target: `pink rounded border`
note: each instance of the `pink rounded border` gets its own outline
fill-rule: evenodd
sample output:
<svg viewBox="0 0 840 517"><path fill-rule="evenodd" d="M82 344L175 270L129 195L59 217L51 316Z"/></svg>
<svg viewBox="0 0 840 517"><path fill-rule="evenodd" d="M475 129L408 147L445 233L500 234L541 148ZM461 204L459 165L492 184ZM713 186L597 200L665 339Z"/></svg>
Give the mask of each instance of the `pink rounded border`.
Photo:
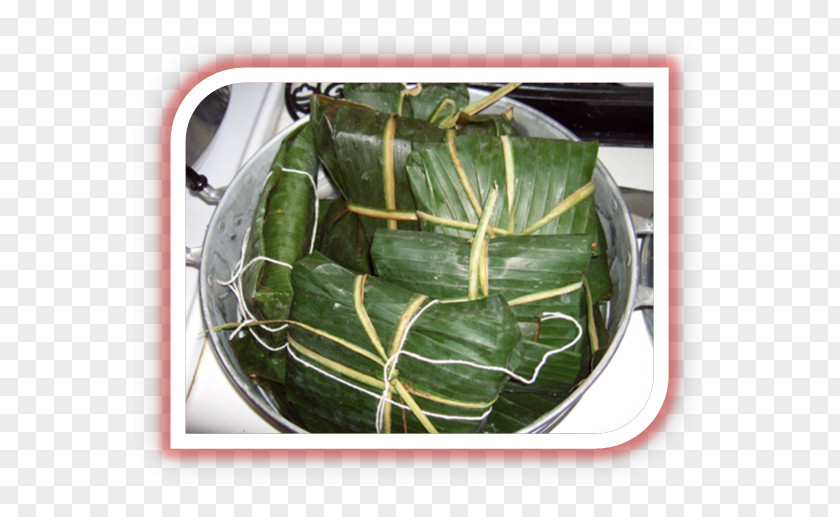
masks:
<svg viewBox="0 0 840 517"><path fill-rule="evenodd" d="M313 454L324 458L395 459L431 459L445 457L455 459L502 459L515 458L524 460L613 458L644 447L663 430L679 395L677 385L681 377L682 309L682 156L681 152L682 70L677 59L666 56L463 56L239 56L224 58L200 68L185 79L164 106L160 135L161 141L161 216L160 239L161 270L160 283L161 377L160 381L161 413L161 454L168 458L219 458L314 459ZM637 436L625 443L609 448L594 450L517 449L503 450L353 450L329 449L289 450L238 449L234 450L183 450L170 448L170 360L171 339L170 210L171 189L170 136L175 113L187 94L201 81L224 70L254 67L328 67L341 68L364 67L531 67L563 68L582 67L660 67L669 69L669 184L670 212L669 257L670 261L669 352L669 382L665 400L653 422Z"/></svg>

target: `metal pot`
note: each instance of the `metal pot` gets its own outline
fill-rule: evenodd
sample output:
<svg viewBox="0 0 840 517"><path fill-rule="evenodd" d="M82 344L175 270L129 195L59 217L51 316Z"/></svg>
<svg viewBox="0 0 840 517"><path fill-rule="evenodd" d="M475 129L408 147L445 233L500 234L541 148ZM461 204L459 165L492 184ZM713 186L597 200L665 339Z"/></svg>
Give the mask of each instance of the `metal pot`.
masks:
<svg viewBox="0 0 840 517"><path fill-rule="evenodd" d="M300 125L309 121L307 116L284 130L263 146L240 170L224 192L210 221L202 249L187 249L187 264L200 268L199 288L203 318L207 329L238 320L237 301L229 290L217 282L229 280L234 265L240 258L242 241L252 219L260 189L282 141ZM639 284L638 262L639 258L633 220L619 188L602 163L598 161L593 178L596 208L605 231L608 244L608 254L614 294L605 313L605 319L611 338L607 352L591 374L557 407L518 432L525 433L545 433L554 428L576 404L604 370L614 355L623 337L631 315L636 308L652 306L652 289ZM266 419L281 430L303 433L308 431L289 421L280 411L271 396L242 371L225 333L210 332L210 338L216 355L233 384ZM564 127L543 114L517 101L504 98L487 109L487 113L501 113L514 106L515 123L523 136L578 140L576 136ZM324 178L323 171L319 174L318 195L322 198L336 196L331 186ZM471 102L482 97L487 93L471 89ZM650 226L650 221L640 220L643 225Z"/></svg>

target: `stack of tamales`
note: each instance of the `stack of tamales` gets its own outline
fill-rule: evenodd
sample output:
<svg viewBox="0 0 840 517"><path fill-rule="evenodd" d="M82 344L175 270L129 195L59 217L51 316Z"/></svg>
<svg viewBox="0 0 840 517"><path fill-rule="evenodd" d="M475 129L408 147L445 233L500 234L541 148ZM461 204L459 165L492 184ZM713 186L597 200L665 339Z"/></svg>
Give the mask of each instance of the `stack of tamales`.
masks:
<svg viewBox="0 0 840 517"><path fill-rule="evenodd" d="M284 141L263 188L234 286L240 296L243 323L231 341L243 370L269 391L287 418L310 432L516 432L558 405L590 371L608 340L598 304L612 295L604 236L594 205L592 180L598 144L518 136L514 112L486 116L478 112L517 85L506 86L478 103L469 104L469 92L463 84L345 84L343 101L313 95L311 120ZM315 177L320 163L340 198L316 201Z"/></svg>

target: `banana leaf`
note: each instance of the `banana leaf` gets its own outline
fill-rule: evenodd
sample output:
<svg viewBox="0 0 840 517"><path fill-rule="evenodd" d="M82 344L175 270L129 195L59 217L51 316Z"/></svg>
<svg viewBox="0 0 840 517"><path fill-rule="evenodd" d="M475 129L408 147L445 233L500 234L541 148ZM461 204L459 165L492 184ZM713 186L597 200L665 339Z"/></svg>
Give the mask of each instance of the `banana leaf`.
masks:
<svg viewBox="0 0 840 517"><path fill-rule="evenodd" d="M597 339L593 340L592 369L594 369L604 357L608 348L608 344L611 337L606 327L602 312L599 310L594 310L593 315L594 325L597 337Z"/></svg>
<svg viewBox="0 0 840 517"><path fill-rule="evenodd" d="M513 115L511 111L510 117L506 114L488 114L476 115L468 118L468 123L459 126L458 131L458 135L500 135L519 136L519 132L513 122Z"/></svg>
<svg viewBox="0 0 840 517"><path fill-rule="evenodd" d="M356 205L370 208L415 211L415 204L405 172L405 162L411 151L443 142L445 138L445 130L424 121L384 113L363 105L316 95L312 97L312 123L316 151L329 176L345 200ZM361 221L366 235L371 239L376 228L389 226L389 221L362 216ZM386 128L393 129L392 153L385 153L382 148L392 140L385 137ZM396 226L403 229L418 229L418 223L410 221L402 221Z"/></svg>
<svg viewBox="0 0 840 517"><path fill-rule="evenodd" d="M497 228L517 234L527 233L544 234L578 233L591 235L595 243L598 219L595 211L593 191L584 192L580 190L591 182L597 157L598 143L536 138L476 135L455 137L454 147L463 170L457 169L448 146L442 145L418 150L409 157L406 169L418 209L438 217L473 223L478 222L481 205L495 185L499 187L501 206L497 216L490 222ZM422 223L424 229L470 238L471 230L442 226L424 219ZM579 201L559 216L550 219L552 213L566 198Z"/></svg>
<svg viewBox="0 0 840 517"><path fill-rule="evenodd" d="M490 240L487 251L487 295L501 294L510 302L525 341L520 349L520 369L514 371L521 377L530 378L545 354L574 342L580 332L577 325L565 319L547 319L544 314L560 312L576 320L584 332L572 348L549 356L536 381L530 384L510 382L504 390L540 392L553 395L564 394L589 373L591 355L587 324L586 297L582 286L570 292L524 303L517 303L531 295L561 288L580 281L592 258L591 240L587 235L535 235L499 237ZM376 273L379 277L411 290L436 298L462 298L468 295L470 244L466 239L437 233L378 230L372 243L371 252Z"/></svg>
<svg viewBox="0 0 840 517"><path fill-rule="evenodd" d="M579 281L586 270L593 253L589 237L585 235L531 235L527 236L502 236L490 239L487 254L487 274L490 293L500 293L511 299L541 291L558 288ZM381 229L376 232L371 249L376 274L391 281L410 283L418 292L439 298L458 298L467 296L471 243L466 239L438 233Z"/></svg>
<svg viewBox="0 0 840 517"><path fill-rule="evenodd" d="M293 294L291 283L291 266L296 260L310 251L313 228L316 220L315 207L315 181L318 164L309 124L305 124L283 142L272 164L270 172L262 188L243 257L242 293L246 307L254 319L261 320L283 319L288 317ZM284 332L267 332L261 327L252 327L249 332L260 335L259 339L273 347L284 343ZM278 264L271 261L278 261L289 266ZM259 260L261 256L272 260Z"/></svg>
<svg viewBox="0 0 840 517"><path fill-rule="evenodd" d="M595 255L590 262L586 275L592 293L593 301L605 300L610 298L612 293L612 284L609 269L608 257L606 252L607 244L605 234L599 219L597 222L596 231Z"/></svg>
<svg viewBox="0 0 840 517"><path fill-rule="evenodd" d="M503 391L494 405L494 410L488 418L484 430L488 433L513 433L532 423L556 407L559 402L556 398L535 393Z"/></svg>
<svg viewBox="0 0 840 517"><path fill-rule="evenodd" d="M343 87L344 96L347 100L368 106L386 113L397 113L404 117L412 118L430 122L440 121L467 106L469 102L469 92L466 85L454 83L448 84L422 83L418 93L408 93L407 90L411 90L401 83L348 83Z"/></svg>
<svg viewBox="0 0 840 517"><path fill-rule="evenodd" d="M474 432L480 429L508 377L505 373L476 367L515 368L520 336L512 310L500 295L469 302L439 303L379 278L357 275L316 252L296 262L292 275L295 294L291 315L296 324L290 325L286 380L287 397L310 432L376 432L377 407L385 385L383 366L396 348L403 351L398 357L392 398L409 409L385 404L382 430L389 428L391 432ZM466 361L474 364L432 364L408 353L429 359ZM400 336L404 336L403 345L399 348ZM367 327L362 323L367 317L370 323ZM372 333L381 345L376 346Z"/></svg>
<svg viewBox="0 0 840 517"><path fill-rule="evenodd" d="M598 308L599 302L593 303L593 295L587 280L584 285L589 323L586 330L590 345L590 368L586 375L579 375L576 383L563 385L558 382L555 394L531 390L520 383L510 382L500 395L493 412L487 419L486 432L515 432L532 423L552 410L570 394L598 364L604 357L608 348L610 337L601 312ZM570 356L564 354L563 358L568 364L548 363L544 366L554 369L566 367L571 370L576 367L576 363L570 361ZM522 350L526 353L538 353L537 348L524 338ZM555 378L562 377L554 374Z"/></svg>
<svg viewBox="0 0 840 517"><path fill-rule="evenodd" d="M281 384L285 382L285 354L284 350L270 351L263 347L255 340L251 334L243 331L229 340L239 365L246 374L255 379L264 380L270 380Z"/></svg>
<svg viewBox="0 0 840 517"><path fill-rule="evenodd" d="M343 95L346 100L367 106L379 111L387 113L399 113L401 110L402 99L403 95L401 93L405 90L405 86L401 83L346 83L343 87Z"/></svg>
<svg viewBox="0 0 840 517"><path fill-rule="evenodd" d="M258 344L250 333L241 332L240 335L230 338L230 344L235 354L239 365L248 376L252 378L254 382L272 395L274 403L286 418L300 425L300 418L294 409L288 401L285 387L286 355L285 349L267 353L265 349Z"/></svg>
<svg viewBox="0 0 840 517"><path fill-rule="evenodd" d="M540 418L555 408L584 380L603 357L608 349L609 337L601 313L596 307L591 305L591 295L587 281L583 284L587 295L585 299L588 324L584 330L590 345L590 368L579 370L580 362L575 360L576 352L570 353L566 352L552 356L544 366L539 378L552 379L554 391L541 391L533 386L515 382L508 383L494 406L494 410L488 418L485 431L492 433L516 432ZM545 351L541 344L523 339L523 346L518 349L518 353L534 355L532 359L520 358L520 367L540 358ZM576 370L578 375L573 376Z"/></svg>
<svg viewBox="0 0 840 517"><path fill-rule="evenodd" d="M406 161L412 151L439 145L446 141L446 130L422 120L385 113L361 104L314 95L312 99L312 113L311 120L317 154L343 199L352 204L368 208L412 212L417 209L406 172ZM506 134L515 130L504 115L472 117L478 121L470 132L486 135L502 131ZM362 216L360 220L366 236L371 240L376 228L420 229L416 221L392 221ZM384 134L393 122L393 147L390 154L384 153L384 144L391 141ZM409 105L420 100L408 101ZM488 117L504 119L500 121Z"/></svg>
<svg viewBox="0 0 840 517"><path fill-rule="evenodd" d="M419 95L407 97L403 115L418 119L436 123L442 122L448 116L461 110L469 104L470 97L469 92L465 84L451 83L421 83L422 89Z"/></svg>
<svg viewBox="0 0 840 517"><path fill-rule="evenodd" d="M319 207L321 213L317 230L315 249L342 266L354 271L364 273L372 273L372 267L369 254L370 242L363 231L359 214L348 211L344 201L340 199L320 200Z"/></svg>

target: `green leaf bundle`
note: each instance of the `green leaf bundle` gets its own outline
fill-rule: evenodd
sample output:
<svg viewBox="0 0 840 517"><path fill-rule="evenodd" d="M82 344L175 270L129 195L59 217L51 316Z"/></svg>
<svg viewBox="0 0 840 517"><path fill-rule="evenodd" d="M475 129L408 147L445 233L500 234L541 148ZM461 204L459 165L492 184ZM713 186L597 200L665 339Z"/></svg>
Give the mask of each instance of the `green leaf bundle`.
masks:
<svg viewBox="0 0 840 517"><path fill-rule="evenodd" d="M379 111L363 105L315 95L312 99L312 114L311 121L317 153L329 176L345 200L351 204L374 209L409 211L415 210L415 205L405 172L405 162L412 150L443 142L445 138L445 130L421 120L403 117ZM383 227L418 229L417 222L399 222L363 217L361 221L366 235L371 239L376 228Z"/></svg>
<svg viewBox="0 0 840 517"><path fill-rule="evenodd" d="M313 95L311 120L283 142L261 192L243 256L240 284L242 318L251 322L230 341L243 370L273 394L284 415L310 432L513 432L526 426L559 404L604 355L608 337L597 303L612 294L604 233L595 209L593 180L598 144L517 136L512 113L479 115L488 102L470 103L466 85L443 84L351 83L344 86L345 101ZM341 196L337 199L316 201L315 182L319 161ZM511 83L490 95L489 102L517 86Z"/></svg>
<svg viewBox="0 0 840 517"><path fill-rule="evenodd" d="M284 141L277 153L262 189L248 235L247 245L242 258L241 287L241 304L247 316L257 320L271 320L288 318L293 294L291 283L291 267L294 262L311 251L312 236L316 219L315 208L316 204L315 181L318 164L309 124L305 124ZM276 347L285 342L285 332L270 332L261 326L249 329L250 336L263 344L253 343L254 351L257 355L270 353L265 346Z"/></svg>
<svg viewBox="0 0 840 517"><path fill-rule="evenodd" d="M395 113L401 116L425 121L431 123L440 122L464 108L469 102L469 92L465 84L445 83L423 83L410 89L401 83L348 83L343 88L344 96L347 100L372 107L374 109L387 113Z"/></svg>
<svg viewBox="0 0 840 517"><path fill-rule="evenodd" d="M373 273L369 256L370 242L362 229L361 216L348 210L344 201L340 199L321 200L319 207L321 211L316 238L315 249L344 267L357 272L366 273Z"/></svg>
<svg viewBox="0 0 840 517"><path fill-rule="evenodd" d="M492 222L493 227L512 234L551 234L574 233L591 235L594 241L598 223L591 181L597 157L598 143L523 137L470 135L457 137L443 145L421 149L411 155L406 167L412 191L419 210L446 219L477 223L481 214L481 204L494 186L498 186L502 202ZM421 218L424 229L470 238L472 231L442 226Z"/></svg>
<svg viewBox="0 0 840 517"><path fill-rule="evenodd" d="M372 276L357 275L334 263L316 252L296 263L292 277L295 294L291 317L297 323L290 325L286 380L288 395L307 429L313 432L475 432L481 428L508 377L501 369L516 367L514 349L521 343L514 313L501 297L493 296L470 302L443 303ZM386 377L390 387L385 397L398 405L382 401Z"/></svg>
<svg viewBox="0 0 840 517"><path fill-rule="evenodd" d="M470 274L482 275L483 295L502 295L512 307L525 341L520 349L520 366L516 373L522 377L530 377L546 353L564 347L578 339L572 348L550 356L535 382L529 384L509 383L506 389L554 394L566 392L589 372L590 340L585 330L587 317L586 301L582 280L592 256L591 240L585 235L543 235L498 237L489 241L480 271L471 273L469 265L471 246L466 239L437 233L378 230L372 244L371 253L376 274L380 277L401 286L437 298L450 299L467 297ZM562 318L546 318L546 314L561 313L575 320L577 324Z"/></svg>

